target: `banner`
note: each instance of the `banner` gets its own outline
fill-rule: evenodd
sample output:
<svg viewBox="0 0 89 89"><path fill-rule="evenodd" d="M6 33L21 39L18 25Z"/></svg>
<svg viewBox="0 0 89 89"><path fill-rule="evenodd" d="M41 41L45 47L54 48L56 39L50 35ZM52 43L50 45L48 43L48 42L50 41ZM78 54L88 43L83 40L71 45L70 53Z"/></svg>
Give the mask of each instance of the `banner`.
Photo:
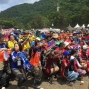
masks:
<svg viewBox="0 0 89 89"><path fill-rule="evenodd" d="M52 40L48 42L48 46L47 49L50 49L56 45L55 41L53 40Z"/></svg>
<svg viewBox="0 0 89 89"><path fill-rule="evenodd" d="M52 40L47 43L42 43L44 44L43 49L44 50L48 51L49 50L56 45L55 41L53 40Z"/></svg>
<svg viewBox="0 0 89 89"><path fill-rule="evenodd" d="M82 46L78 45L73 45L69 47L72 49L78 49Z"/></svg>

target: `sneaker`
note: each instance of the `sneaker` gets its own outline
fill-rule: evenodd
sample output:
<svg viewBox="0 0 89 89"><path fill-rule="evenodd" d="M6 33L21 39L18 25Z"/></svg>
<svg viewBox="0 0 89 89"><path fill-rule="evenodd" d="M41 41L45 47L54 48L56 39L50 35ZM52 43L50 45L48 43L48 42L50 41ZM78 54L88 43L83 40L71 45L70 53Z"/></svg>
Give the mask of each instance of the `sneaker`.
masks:
<svg viewBox="0 0 89 89"><path fill-rule="evenodd" d="M37 83L36 84L36 79L34 79L33 87L37 89L45 89L43 88Z"/></svg>
<svg viewBox="0 0 89 89"><path fill-rule="evenodd" d="M0 88L3 89L7 89L4 87Z"/></svg>
<svg viewBox="0 0 89 89"><path fill-rule="evenodd" d="M45 89L40 86L36 84L34 84L33 87L37 89Z"/></svg>
<svg viewBox="0 0 89 89"><path fill-rule="evenodd" d="M38 85L34 84L33 87L38 89L42 88Z"/></svg>

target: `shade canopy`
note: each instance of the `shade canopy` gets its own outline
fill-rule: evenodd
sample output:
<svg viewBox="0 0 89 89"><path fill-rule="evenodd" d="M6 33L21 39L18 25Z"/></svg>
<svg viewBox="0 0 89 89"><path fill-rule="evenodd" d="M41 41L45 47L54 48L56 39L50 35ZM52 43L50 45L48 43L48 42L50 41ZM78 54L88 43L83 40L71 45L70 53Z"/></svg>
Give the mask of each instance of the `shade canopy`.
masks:
<svg viewBox="0 0 89 89"><path fill-rule="evenodd" d="M79 28L80 26L78 24L73 28Z"/></svg>
<svg viewBox="0 0 89 89"><path fill-rule="evenodd" d="M86 26L89 27L89 24Z"/></svg>
<svg viewBox="0 0 89 89"><path fill-rule="evenodd" d="M83 23L82 27L85 28L85 25Z"/></svg>
<svg viewBox="0 0 89 89"><path fill-rule="evenodd" d="M67 30L72 31L76 29L74 28L69 25L67 28Z"/></svg>

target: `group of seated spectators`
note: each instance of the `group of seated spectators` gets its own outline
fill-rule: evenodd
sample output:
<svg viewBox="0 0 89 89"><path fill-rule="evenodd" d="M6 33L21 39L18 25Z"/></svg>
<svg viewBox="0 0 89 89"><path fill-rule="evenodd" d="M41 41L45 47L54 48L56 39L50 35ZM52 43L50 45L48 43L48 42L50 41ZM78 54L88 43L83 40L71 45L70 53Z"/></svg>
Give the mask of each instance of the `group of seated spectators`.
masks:
<svg viewBox="0 0 89 89"><path fill-rule="evenodd" d="M74 82L78 79L83 82L83 76L87 74L88 74L89 70L89 36L88 38L89 31L74 31L76 32L63 31L59 33L55 32L50 32L50 31L48 32L44 32L39 34L39 36L35 34L33 32L25 35L25 38L23 34L15 35L17 34L9 34L8 39L8 41L4 41L4 34L0 33L0 87L1 89L5 89L9 84L9 82L13 75L17 78L17 89L21 89L22 84L25 82L26 82L28 76L32 76L34 79L33 83L33 87L39 89L43 89L40 85L42 82L42 76L49 80L50 84L51 83L55 80L57 80L60 75L69 85L73 85ZM26 75L30 73L30 75ZM19 39L16 39L17 38Z"/></svg>

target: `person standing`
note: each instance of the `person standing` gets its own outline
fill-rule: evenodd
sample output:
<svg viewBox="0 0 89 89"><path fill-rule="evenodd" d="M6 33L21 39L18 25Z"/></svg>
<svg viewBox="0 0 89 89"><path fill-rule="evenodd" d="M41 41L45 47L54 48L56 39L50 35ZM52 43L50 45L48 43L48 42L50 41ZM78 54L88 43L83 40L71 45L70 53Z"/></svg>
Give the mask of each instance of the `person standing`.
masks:
<svg viewBox="0 0 89 89"><path fill-rule="evenodd" d="M0 33L0 79L1 89L5 89L6 84L6 80L3 79L3 75L5 71L5 67L4 69L5 66L4 61L4 51L7 51L8 50L6 44L2 41L4 41L3 37L4 35Z"/></svg>

